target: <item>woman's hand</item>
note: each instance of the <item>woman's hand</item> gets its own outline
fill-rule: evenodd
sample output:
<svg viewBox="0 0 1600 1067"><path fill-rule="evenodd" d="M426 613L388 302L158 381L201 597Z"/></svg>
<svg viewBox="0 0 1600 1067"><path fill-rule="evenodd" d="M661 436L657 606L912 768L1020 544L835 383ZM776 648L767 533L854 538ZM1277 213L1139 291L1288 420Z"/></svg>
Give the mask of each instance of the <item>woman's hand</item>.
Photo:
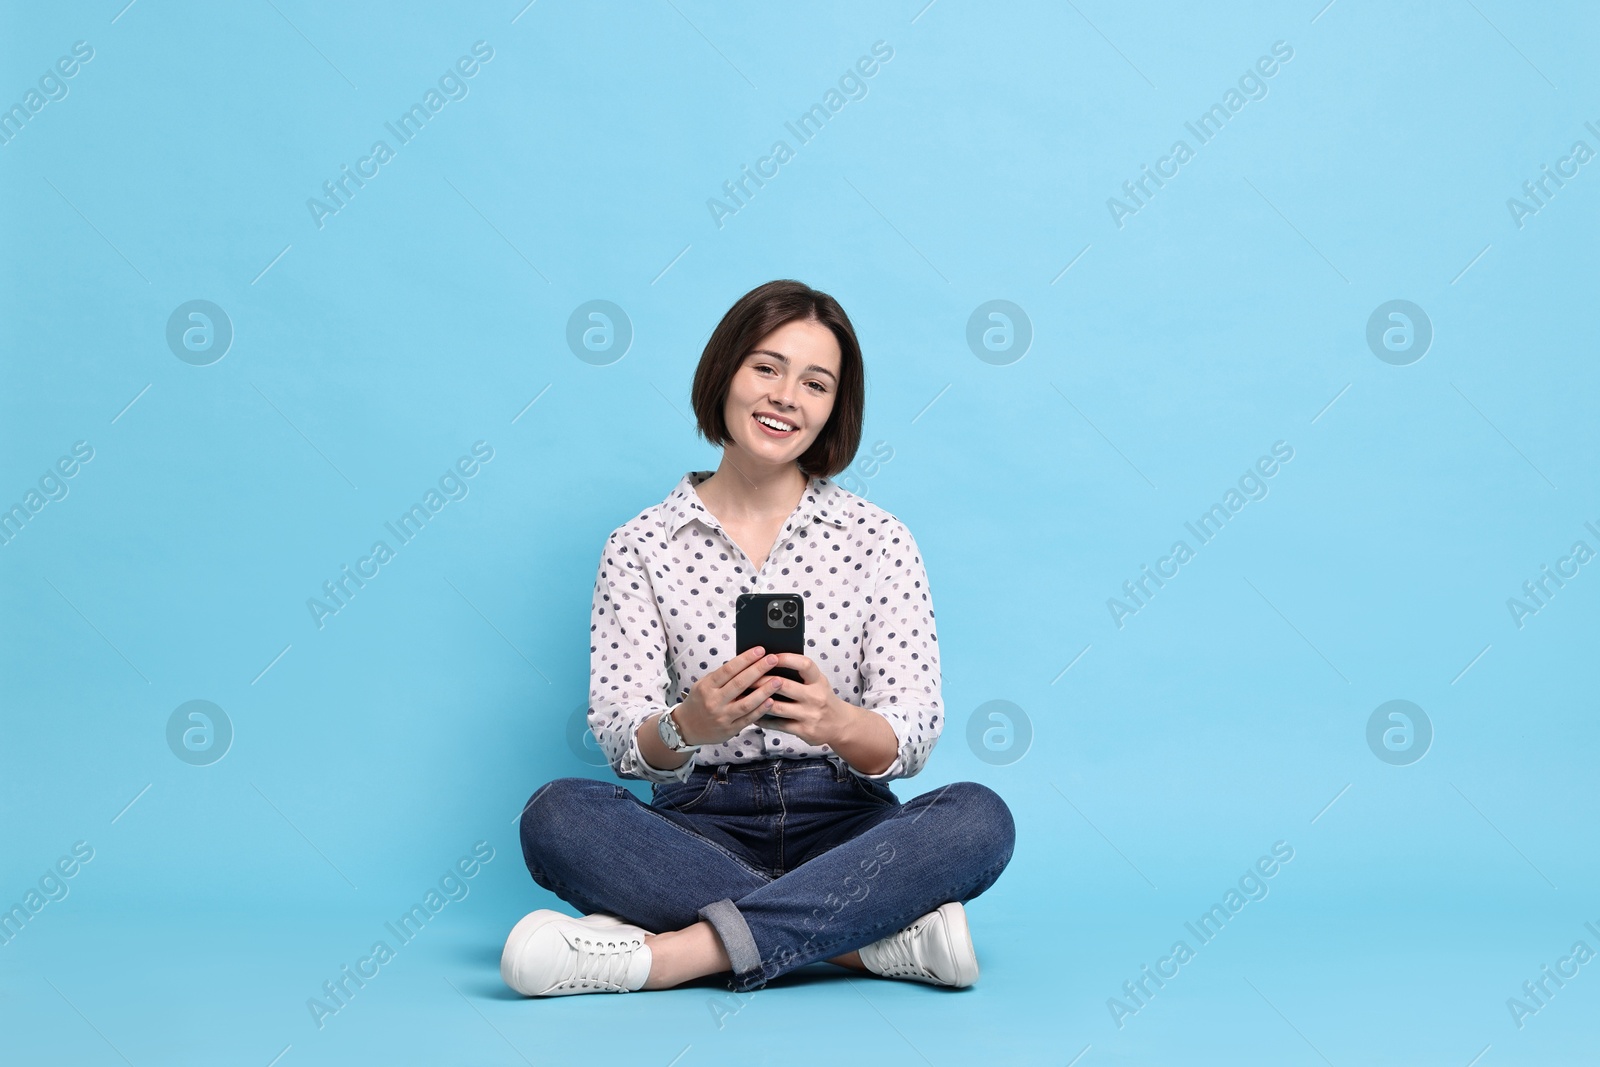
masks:
<svg viewBox="0 0 1600 1067"><path fill-rule="evenodd" d="M774 655L776 666L796 670L801 676L800 682L778 677L776 691L793 702L771 701L765 714L784 720L773 727L795 735L810 745L831 745L843 735L851 720L852 707L836 697L822 669L810 658L802 654L778 653Z"/></svg>
<svg viewBox="0 0 1600 1067"><path fill-rule="evenodd" d="M694 684L674 717L685 742L703 745L720 744L739 733L772 707L770 696L782 679L775 677L763 679L762 675L780 662L781 657L767 657L762 646L754 646L705 675ZM740 696L753 687L749 696Z"/></svg>

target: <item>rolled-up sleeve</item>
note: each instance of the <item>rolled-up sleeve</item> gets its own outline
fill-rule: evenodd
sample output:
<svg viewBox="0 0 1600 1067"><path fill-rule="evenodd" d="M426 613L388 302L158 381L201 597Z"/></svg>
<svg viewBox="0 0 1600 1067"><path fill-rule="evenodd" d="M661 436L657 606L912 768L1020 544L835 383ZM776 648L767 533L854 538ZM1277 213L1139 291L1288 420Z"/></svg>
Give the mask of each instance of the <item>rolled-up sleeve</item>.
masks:
<svg viewBox="0 0 1600 1067"><path fill-rule="evenodd" d="M672 683L668 666L667 637L645 562L620 529L610 535L603 551L593 595L591 622L591 669L588 724L614 771L623 778L662 782L686 780L696 765L694 755L677 769L663 770L647 764L638 746L637 729L651 714L670 710L666 697Z"/></svg>
<svg viewBox="0 0 1600 1067"><path fill-rule="evenodd" d="M886 529L881 560L864 630L862 666L862 707L883 716L893 728L899 743L896 758L884 772L868 775L851 768L860 778L880 781L913 776L921 771L942 731L941 678L933 606L925 567L915 540L903 523L895 521Z"/></svg>

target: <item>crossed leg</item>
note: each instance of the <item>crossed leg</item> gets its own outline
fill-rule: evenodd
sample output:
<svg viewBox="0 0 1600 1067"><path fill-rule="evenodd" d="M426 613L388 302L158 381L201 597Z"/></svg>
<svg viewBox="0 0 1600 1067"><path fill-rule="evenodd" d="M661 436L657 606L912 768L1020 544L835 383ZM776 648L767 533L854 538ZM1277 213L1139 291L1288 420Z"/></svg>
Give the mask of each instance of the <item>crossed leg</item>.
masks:
<svg viewBox="0 0 1600 1067"><path fill-rule="evenodd" d="M585 914L608 913L653 932L644 938L653 955L645 989L668 988L699 977L730 971L733 966L713 925L697 916L700 908L712 900L738 898L774 881L716 843L690 831L638 801L628 790L596 779L570 777L553 780L535 793L524 809L520 823L523 854L533 880ZM842 967L864 971L858 952L851 950L827 960Z"/></svg>
<svg viewBox="0 0 1600 1067"><path fill-rule="evenodd" d="M818 959L863 970L857 948L890 934L945 902L970 900L987 889L1011 860L1015 825L1003 800L986 785L960 781L905 802L867 830L772 879L717 843L677 824L618 786L590 779L563 778L548 784L531 798L521 821L524 857L535 881L585 912L607 912L649 930L653 961L645 988L664 988L706 975L734 970L729 945L745 960L738 988L758 988L772 977ZM813 904L831 898L835 912L871 897L837 923L828 915L815 928ZM868 885L880 866L893 860L893 875ZM757 941L774 951L771 959L757 959Z"/></svg>

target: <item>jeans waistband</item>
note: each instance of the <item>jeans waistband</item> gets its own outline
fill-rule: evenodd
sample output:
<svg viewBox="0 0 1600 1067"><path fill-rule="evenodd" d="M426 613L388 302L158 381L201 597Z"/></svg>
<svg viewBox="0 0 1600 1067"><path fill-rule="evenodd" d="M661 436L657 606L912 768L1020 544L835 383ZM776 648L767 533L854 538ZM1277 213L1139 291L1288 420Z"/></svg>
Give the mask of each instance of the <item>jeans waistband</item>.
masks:
<svg viewBox="0 0 1600 1067"><path fill-rule="evenodd" d="M737 763L722 763L696 766L690 776L714 775L719 781L726 782L731 774L767 774L779 769L785 774L817 767L831 769L834 779L841 780L850 773L840 757L832 754L806 757L775 757Z"/></svg>

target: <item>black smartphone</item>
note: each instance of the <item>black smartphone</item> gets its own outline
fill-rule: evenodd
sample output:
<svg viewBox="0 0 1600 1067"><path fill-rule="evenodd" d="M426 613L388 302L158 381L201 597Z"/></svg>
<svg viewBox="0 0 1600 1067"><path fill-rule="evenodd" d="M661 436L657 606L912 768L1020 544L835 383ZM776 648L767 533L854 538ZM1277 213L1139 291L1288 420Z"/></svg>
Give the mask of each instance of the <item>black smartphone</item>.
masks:
<svg viewBox="0 0 1600 1067"><path fill-rule="evenodd" d="M736 655L756 646L762 646L767 653L787 653L804 654L804 597L796 593L778 594L774 593L739 595L736 601ZM756 724L782 729L786 720L768 714L756 719ZM775 667L767 674L775 674L798 682L802 680L799 672L791 668ZM780 694L773 694L774 703L794 702ZM751 692L748 688L742 696Z"/></svg>

